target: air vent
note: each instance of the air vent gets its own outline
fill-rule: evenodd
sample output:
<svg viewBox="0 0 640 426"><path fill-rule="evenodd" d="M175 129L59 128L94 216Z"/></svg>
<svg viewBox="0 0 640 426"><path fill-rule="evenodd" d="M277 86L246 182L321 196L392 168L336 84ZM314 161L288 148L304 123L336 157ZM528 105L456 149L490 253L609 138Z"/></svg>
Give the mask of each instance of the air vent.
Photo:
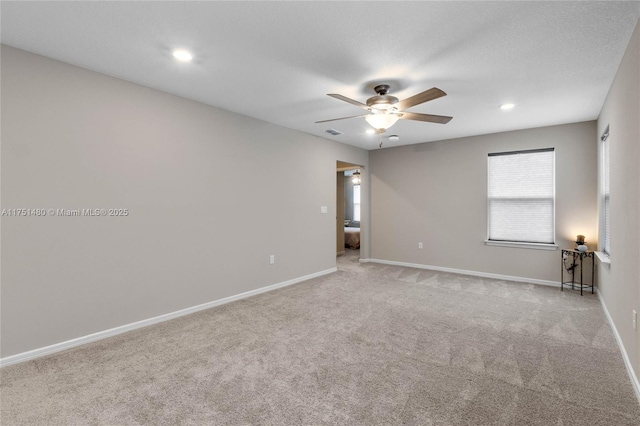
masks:
<svg viewBox="0 0 640 426"><path fill-rule="evenodd" d="M343 134L343 133L337 130L333 129L329 129L325 131L330 134L335 136Z"/></svg>

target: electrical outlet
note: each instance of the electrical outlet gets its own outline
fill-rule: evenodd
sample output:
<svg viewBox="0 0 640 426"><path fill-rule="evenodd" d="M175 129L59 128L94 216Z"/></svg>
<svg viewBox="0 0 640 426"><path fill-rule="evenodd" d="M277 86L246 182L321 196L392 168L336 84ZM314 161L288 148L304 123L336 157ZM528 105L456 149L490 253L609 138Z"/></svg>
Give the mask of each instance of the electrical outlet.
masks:
<svg viewBox="0 0 640 426"><path fill-rule="evenodd" d="M633 310L633 326L634 330L637 330L637 311L635 310Z"/></svg>
<svg viewBox="0 0 640 426"><path fill-rule="evenodd" d="M423 242L418 242L418 249L423 249Z"/></svg>
<svg viewBox="0 0 640 426"><path fill-rule="evenodd" d="M269 264L275 264L275 255L270 255L269 260Z"/></svg>

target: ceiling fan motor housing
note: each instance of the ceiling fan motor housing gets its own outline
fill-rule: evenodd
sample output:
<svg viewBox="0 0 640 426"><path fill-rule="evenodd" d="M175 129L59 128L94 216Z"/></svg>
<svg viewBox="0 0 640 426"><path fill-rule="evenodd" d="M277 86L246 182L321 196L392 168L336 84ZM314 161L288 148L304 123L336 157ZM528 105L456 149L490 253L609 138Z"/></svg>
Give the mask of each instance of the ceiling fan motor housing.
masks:
<svg viewBox="0 0 640 426"><path fill-rule="evenodd" d="M387 94L389 89L389 85L377 85L374 89L378 95L372 97L367 100L367 106L380 110L386 110L390 108L399 101L396 97Z"/></svg>
<svg viewBox="0 0 640 426"><path fill-rule="evenodd" d="M367 101L367 106L374 108L381 109L386 109L390 108L399 101L398 98L388 95L380 95L371 97Z"/></svg>
<svg viewBox="0 0 640 426"><path fill-rule="evenodd" d="M382 96L386 95L388 91L390 88L390 86L385 84L381 84L374 87L374 91L379 95L383 95Z"/></svg>

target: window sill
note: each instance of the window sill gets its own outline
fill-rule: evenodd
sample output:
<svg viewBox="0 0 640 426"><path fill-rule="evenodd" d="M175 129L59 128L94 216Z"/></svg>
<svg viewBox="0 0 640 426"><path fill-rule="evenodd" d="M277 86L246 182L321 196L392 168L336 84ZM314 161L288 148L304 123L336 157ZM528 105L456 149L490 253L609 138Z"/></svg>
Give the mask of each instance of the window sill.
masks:
<svg viewBox="0 0 640 426"><path fill-rule="evenodd" d="M610 265L611 263L610 257L606 253L598 251L595 251L595 254L600 262L607 265Z"/></svg>
<svg viewBox="0 0 640 426"><path fill-rule="evenodd" d="M531 243L519 242L497 241L485 240L485 244L491 246L507 247L516 248L530 249L543 250L558 250L558 245L554 244Z"/></svg>

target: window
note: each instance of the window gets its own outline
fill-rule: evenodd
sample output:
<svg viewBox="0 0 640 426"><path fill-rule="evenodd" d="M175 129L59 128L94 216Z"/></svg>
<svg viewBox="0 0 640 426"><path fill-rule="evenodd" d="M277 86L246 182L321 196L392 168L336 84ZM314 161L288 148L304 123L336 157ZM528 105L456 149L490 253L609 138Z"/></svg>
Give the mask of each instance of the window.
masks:
<svg viewBox="0 0 640 426"><path fill-rule="evenodd" d="M602 142L602 189L601 212L602 217L601 228L601 241L603 241L603 246L602 250L608 255L610 254L610 213L609 209L610 201L609 175L610 165L609 148L610 144L608 139L609 135L609 129L608 125L605 131L601 138Z"/></svg>
<svg viewBox="0 0 640 426"><path fill-rule="evenodd" d="M546 244L550 245L555 244L555 153L553 148L534 150L488 154L488 244L496 242Z"/></svg>
<svg viewBox="0 0 640 426"><path fill-rule="evenodd" d="M361 218L360 219L361 213L361 203L360 190L361 186L359 185L354 185L353 188L353 205L354 209L353 220L356 222L360 222Z"/></svg>

